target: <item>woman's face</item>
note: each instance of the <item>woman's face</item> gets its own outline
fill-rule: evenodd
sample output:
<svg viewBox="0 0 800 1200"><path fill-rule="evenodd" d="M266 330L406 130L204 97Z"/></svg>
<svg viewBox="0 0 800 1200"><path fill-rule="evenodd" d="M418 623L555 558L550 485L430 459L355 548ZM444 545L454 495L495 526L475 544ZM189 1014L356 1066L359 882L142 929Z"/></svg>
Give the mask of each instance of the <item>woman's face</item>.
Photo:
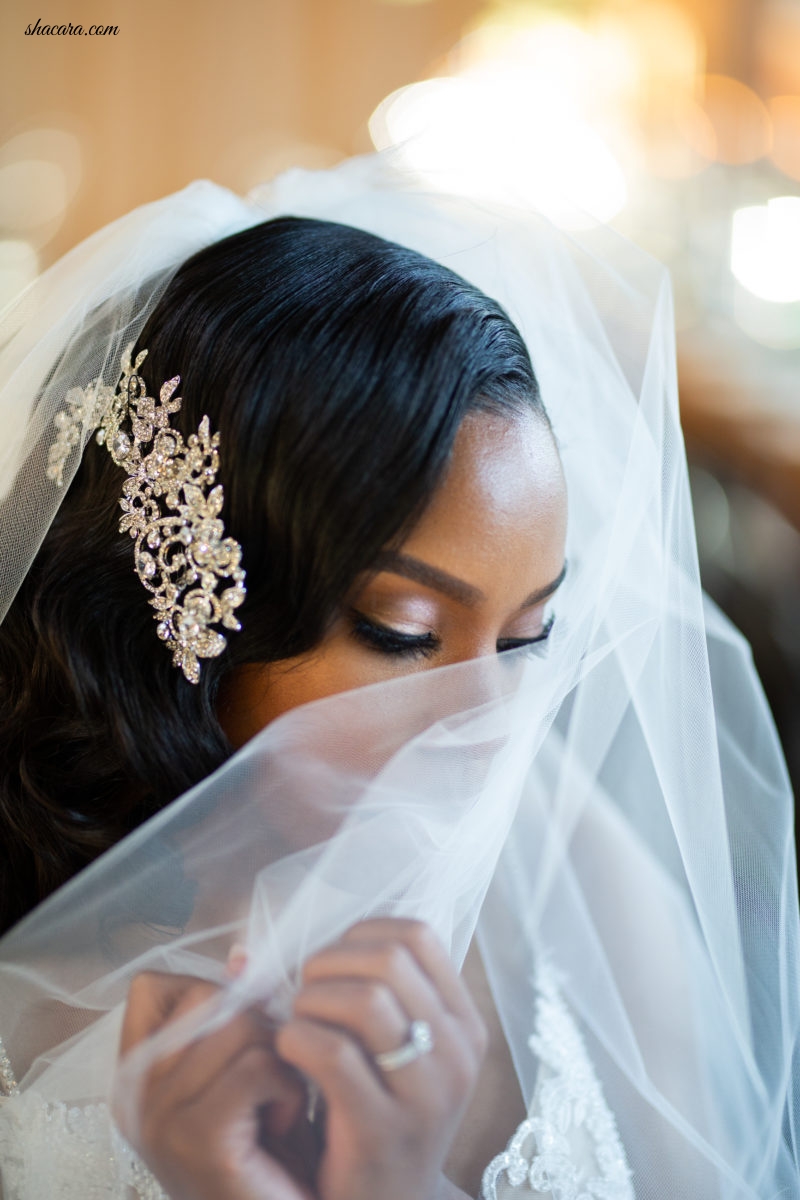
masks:
<svg viewBox="0 0 800 1200"><path fill-rule="evenodd" d="M415 528L396 552L383 554L373 571L357 579L335 623L314 650L280 663L243 665L232 674L220 710L220 722L233 745L238 748L279 715L306 702L390 678L497 653L547 637L549 603L563 576L567 507L565 481L552 435L542 419L530 413L507 415L473 411L463 421L444 480Z"/></svg>

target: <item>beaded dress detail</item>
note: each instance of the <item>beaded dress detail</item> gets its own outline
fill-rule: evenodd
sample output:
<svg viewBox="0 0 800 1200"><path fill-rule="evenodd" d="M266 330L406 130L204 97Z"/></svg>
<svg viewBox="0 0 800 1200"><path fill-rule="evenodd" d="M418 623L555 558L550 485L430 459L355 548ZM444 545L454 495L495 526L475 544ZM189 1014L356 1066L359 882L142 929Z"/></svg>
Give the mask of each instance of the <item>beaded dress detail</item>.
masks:
<svg viewBox="0 0 800 1200"><path fill-rule="evenodd" d="M539 1074L531 1111L510 1140L505 1151L492 1160L483 1175L480 1200L521 1200L525 1197L549 1197L553 1200L635 1200L630 1171L618 1130L577 1025L562 996L555 970L545 962L537 970L535 1027L528 1043L539 1062Z"/></svg>
<svg viewBox="0 0 800 1200"><path fill-rule="evenodd" d="M4 1200L168 1200L168 1195L118 1131L105 1103L76 1106L47 1101L34 1089L19 1091L8 1054L0 1040L0 1197Z"/></svg>

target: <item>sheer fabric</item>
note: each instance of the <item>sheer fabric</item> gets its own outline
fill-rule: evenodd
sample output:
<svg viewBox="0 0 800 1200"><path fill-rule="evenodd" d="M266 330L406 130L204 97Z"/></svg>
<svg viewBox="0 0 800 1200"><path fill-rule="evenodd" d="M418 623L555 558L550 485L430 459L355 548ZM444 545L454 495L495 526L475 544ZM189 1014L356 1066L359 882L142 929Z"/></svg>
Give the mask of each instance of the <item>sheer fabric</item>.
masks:
<svg viewBox="0 0 800 1200"><path fill-rule="evenodd" d="M2 578L8 604L59 502L43 471L65 390L99 375L113 385L122 348L134 338L177 264L198 246L274 214L314 215L360 226L438 258L500 300L526 337L562 455L569 495L568 576L554 605L555 625L544 653L515 651L324 699L280 717L216 772L102 857L0 940L0 1031L20 1090L0 1103L0 1144L12 1164L17 1127L36 1129L27 1165L2 1177L13 1197L72 1197L76 1168L64 1156L46 1167L47 1119L35 1124L42 1105L82 1127L76 1153L107 1158L113 1130L91 1124L116 1091L119 1116L136 1145L137 1081L150 1063L257 1000L281 1020L306 957L365 916L392 914L427 920L460 963L476 935L532 1122L485 1176L484 1195L505 1200L523 1186L561 1198L738 1200L798 1195L798 924L791 795L776 736L744 642L701 593L677 401L670 292L663 270L603 227L569 236L533 213L489 208L420 188L378 156L322 173L292 172L243 200L203 183L132 214L71 252L5 315L0 362L0 420L12 432L0 461ZM116 1072L118 1028L130 979L144 968L189 973L220 983L219 999L141 1046ZM223 966L234 941L248 947L248 968L232 982Z"/></svg>

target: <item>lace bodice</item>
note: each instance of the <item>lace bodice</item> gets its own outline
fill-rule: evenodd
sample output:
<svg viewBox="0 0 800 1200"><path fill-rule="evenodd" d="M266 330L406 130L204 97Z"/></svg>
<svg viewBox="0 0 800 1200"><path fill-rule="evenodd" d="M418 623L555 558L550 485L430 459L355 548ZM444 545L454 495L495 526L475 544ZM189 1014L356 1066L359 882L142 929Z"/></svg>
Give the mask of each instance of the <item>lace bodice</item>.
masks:
<svg viewBox="0 0 800 1200"><path fill-rule="evenodd" d="M483 1176L480 1200L523 1200L523 1196L550 1197L554 1200L634 1200L630 1171L617 1128L576 1023L562 997L555 972L545 964L537 973L537 995L534 1031L528 1042L539 1062L537 1085L529 1117L520 1124L504 1151L489 1164Z"/></svg>
<svg viewBox="0 0 800 1200"><path fill-rule="evenodd" d="M490 1162L483 1176L480 1200L523 1200L527 1197L556 1200L634 1200L631 1175L617 1128L576 1023L562 997L555 973L546 964L538 971L535 1019L529 1045L541 1065L531 1112L511 1138L505 1151ZM0 1043L0 1152L3 1200L170 1200L163 1189L118 1132L105 1103L74 1106L45 1100L35 1089L18 1091L11 1066Z"/></svg>
<svg viewBox="0 0 800 1200"><path fill-rule="evenodd" d="M33 1089L2 1102L0 1113L0 1155L4 1200L133 1200L170 1200L157 1181L123 1139L115 1127L105 1104L77 1106L46 1102Z"/></svg>

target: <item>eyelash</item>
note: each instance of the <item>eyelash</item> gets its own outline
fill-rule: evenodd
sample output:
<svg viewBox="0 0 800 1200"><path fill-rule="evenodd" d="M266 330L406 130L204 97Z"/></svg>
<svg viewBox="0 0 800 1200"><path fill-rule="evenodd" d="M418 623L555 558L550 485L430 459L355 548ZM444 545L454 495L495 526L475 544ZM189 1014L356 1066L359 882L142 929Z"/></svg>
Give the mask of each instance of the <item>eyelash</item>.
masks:
<svg viewBox="0 0 800 1200"><path fill-rule="evenodd" d="M440 640L433 632L422 635L405 635L368 619L360 613L352 612L354 637L369 648L390 656L414 658L428 658L435 654L440 646ZM554 624L554 618L552 615L546 622L541 634L534 638L524 639L502 639L498 644L498 653L524 648L533 653L541 653L537 648L547 641Z"/></svg>
<svg viewBox="0 0 800 1200"><path fill-rule="evenodd" d="M532 654L537 654L543 652L537 648L543 646L547 641L554 625L555 618L552 614L546 621L540 634L534 638L520 639L502 639L502 647L499 652L505 652L517 649L524 648Z"/></svg>

